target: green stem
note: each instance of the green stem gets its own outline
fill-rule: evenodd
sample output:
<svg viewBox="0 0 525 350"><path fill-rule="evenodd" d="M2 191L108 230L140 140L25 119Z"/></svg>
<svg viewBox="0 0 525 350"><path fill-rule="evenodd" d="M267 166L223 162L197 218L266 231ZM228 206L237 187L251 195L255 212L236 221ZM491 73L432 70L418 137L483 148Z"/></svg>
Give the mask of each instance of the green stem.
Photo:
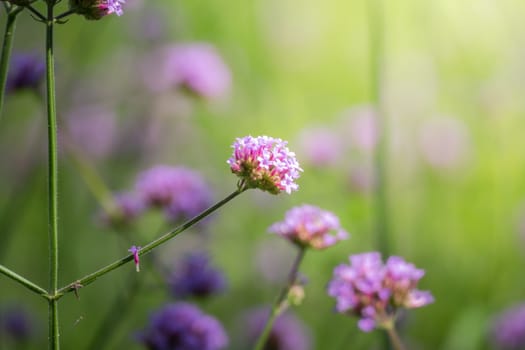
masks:
<svg viewBox="0 0 525 350"><path fill-rule="evenodd" d="M49 302L49 348L55 350L60 349L59 338L58 299L54 297L57 293L58 285L58 184L57 130L57 125L55 93L54 52L53 42L54 16L53 12L55 4L55 0L48 0L47 5L46 40L46 63L48 134L48 199L49 251L50 263L49 286L49 292L52 297Z"/></svg>
<svg viewBox="0 0 525 350"><path fill-rule="evenodd" d="M300 264L304 257L305 251L306 251L305 247L300 247L289 274L287 283L284 287L273 305L269 316L264 328L259 337L254 348L256 350L263 350L266 344L268 338L273 327L274 322L277 318L285 309L284 304L291 288L297 280L297 276Z"/></svg>
<svg viewBox="0 0 525 350"><path fill-rule="evenodd" d="M19 283L28 289L45 298L45 299L49 299L48 294L46 290L25 278L19 275L13 271L2 265L0 265L0 272L15 281Z"/></svg>
<svg viewBox="0 0 525 350"><path fill-rule="evenodd" d="M23 7L19 7L15 5L13 5L7 9L7 19L5 27L2 50L0 58L0 119L3 109L5 92L10 58L11 54L12 46L12 41L14 33L16 26L16 19L18 15L23 9Z"/></svg>
<svg viewBox="0 0 525 350"><path fill-rule="evenodd" d="M371 98L376 112L378 132L379 138L375 153L375 177L376 181L375 194L376 220L376 234L377 246L380 252L384 255L388 255L389 249L389 224L388 209L387 186L387 171L386 167L387 159L387 133L388 127L385 112L384 100L382 88L383 87L384 45L384 5L383 0L369 0L369 22L371 74Z"/></svg>
<svg viewBox="0 0 525 350"><path fill-rule="evenodd" d="M141 248L138 254L141 256L147 254L155 248L171 239L200 221L242 193L245 189L238 189L225 198L193 218L184 223ZM93 282L98 278L133 260L133 253L126 256L92 273L87 275L80 279L71 283L64 287L60 288L55 296L55 299L60 299L65 293L77 291L79 287L83 287Z"/></svg>
<svg viewBox="0 0 525 350"><path fill-rule="evenodd" d="M395 328L394 326L386 328L386 331L393 347L396 350L406 350Z"/></svg>

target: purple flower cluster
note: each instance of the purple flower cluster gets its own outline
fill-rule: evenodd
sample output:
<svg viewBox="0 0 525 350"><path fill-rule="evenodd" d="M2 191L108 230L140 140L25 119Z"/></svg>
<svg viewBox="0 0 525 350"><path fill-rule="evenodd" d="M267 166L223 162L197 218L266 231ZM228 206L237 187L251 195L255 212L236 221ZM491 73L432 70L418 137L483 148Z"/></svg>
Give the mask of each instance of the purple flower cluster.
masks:
<svg viewBox="0 0 525 350"><path fill-rule="evenodd" d="M183 167L175 167L163 165L159 165L145 171L138 176L135 187L136 192L141 199L149 206L165 208L168 218L174 221L184 220L193 217L209 207L212 203L211 191L204 179L199 173L190 169Z"/></svg>
<svg viewBox="0 0 525 350"><path fill-rule="evenodd" d="M302 205L291 209L285 215L285 221L274 223L269 229L269 231L279 235L302 247L310 247L316 249L323 249L333 245L339 241L348 238L348 233L341 228L339 220L336 215L328 211L325 211L313 205Z"/></svg>
<svg viewBox="0 0 525 350"><path fill-rule="evenodd" d="M504 311L494 320L491 331L492 341L497 349L501 349L516 350L525 348L525 304L520 304Z"/></svg>
<svg viewBox="0 0 525 350"><path fill-rule="evenodd" d="M25 89L36 90L44 79L45 69L45 62L40 58L36 56L28 54L16 54L12 57L6 83L6 92L11 93Z"/></svg>
<svg viewBox="0 0 525 350"><path fill-rule="evenodd" d="M290 313L288 312L280 315L276 320L268 337L264 350L310 350L311 344L308 331L301 321ZM249 343L255 343L260 334L263 330L268 318L270 309L265 308L260 308L248 313L243 321L246 328L246 333Z"/></svg>
<svg viewBox="0 0 525 350"><path fill-rule="evenodd" d="M139 337L141 342L150 350L171 350L175 349L184 350L217 350L225 348L228 344L228 338L221 324L213 317L203 313L199 308L191 304L180 302L182 303L169 304L151 316L150 323L146 330Z"/></svg>
<svg viewBox="0 0 525 350"><path fill-rule="evenodd" d="M70 0L69 5L70 9L78 14L83 15L87 19L92 20L96 20L100 19L105 16L112 14L115 14L120 17L123 13L122 6L126 0Z"/></svg>
<svg viewBox="0 0 525 350"><path fill-rule="evenodd" d="M237 138L232 147L234 150L232 157L226 162L230 165L232 172L241 178L241 185L247 188L258 188L273 194L277 194L283 191L289 194L293 191L297 191L298 185L294 182L300 175L301 169L294 153L287 148L287 142L280 139L266 136L253 137L247 136L243 138Z"/></svg>
<svg viewBox="0 0 525 350"><path fill-rule="evenodd" d="M417 284L424 274L423 270L417 268L400 257L391 256L384 265L379 252L371 252L349 256L350 265L343 264L336 267L331 281L328 287L328 294L336 299L336 310L341 313L357 315L360 319L358 325L361 330L368 332L377 327L391 327L395 319L397 308L416 308L432 303L434 299L430 292L417 290Z"/></svg>
<svg viewBox="0 0 525 350"><path fill-rule="evenodd" d="M183 258L179 267L170 278L169 283L172 294L176 297L181 298L191 297L191 296L203 298L215 294L223 292L226 287L226 281L224 275L217 269L212 266L210 262L210 257L204 252L194 252L187 255Z"/></svg>

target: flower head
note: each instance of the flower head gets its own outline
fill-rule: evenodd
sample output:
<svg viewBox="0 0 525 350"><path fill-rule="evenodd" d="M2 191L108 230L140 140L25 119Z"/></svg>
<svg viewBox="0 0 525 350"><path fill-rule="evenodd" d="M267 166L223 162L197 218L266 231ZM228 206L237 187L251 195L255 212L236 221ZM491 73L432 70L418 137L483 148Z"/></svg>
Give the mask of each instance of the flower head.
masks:
<svg viewBox="0 0 525 350"><path fill-rule="evenodd" d="M150 319L150 323L146 330L140 335L140 340L149 350L169 350L173 349L188 350L215 350L224 349L228 344L228 338L221 324L213 317L205 314L197 307L191 304L182 302L167 305L163 308L152 315Z"/></svg>
<svg viewBox="0 0 525 350"><path fill-rule="evenodd" d="M287 142L282 140L266 136L260 136L255 138L251 136L247 136L243 138L237 138L232 147L234 151L232 156L227 162L230 166L232 172L241 178L241 183L247 188L258 188L273 194L277 194L284 190L288 194L298 189L298 185L294 182L300 175L301 169L294 153L287 148Z"/></svg>
<svg viewBox="0 0 525 350"><path fill-rule="evenodd" d="M328 287L328 294L336 299L336 310L341 313L357 315L360 319L358 326L362 331L370 331L377 327L387 327L394 322L398 308L417 308L433 302L433 297L429 292L417 290L417 285L424 272L400 257L395 256L388 258L386 265L382 262L380 254L376 252L371 252L350 256L350 265L341 264L335 268L333 277Z"/></svg>
<svg viewBox="0 0 525 350"><path fill-rule="evenodd" d="M138 194L148 205L164 208L168 216L171 220L176 221L190 218L198 214L210 206L212 202L211 190L200 173L184 167L177 167L158 165L145 171L138 176L135 187Z"/></svg>
<svg viewBox="0 0 525 350"><path fill-rule="evenodd" d="M79 14L83 15L86 19L91 20L98 20L105 16L115 13L117 16L121 16L123 14L122 5L127 0L70 0L69 3L70 9Z"/></svg>
<svg viewBox="0 0 525 350"><path fill-rule="evenodd" d="M268 230L288 239L297 245L309 247L316 249L323 249L333 245L339 241L348 238L348 233L341 228L338 218L332 213L321 209L312 205L302 205L291 209L286 213L284 221L273 224Z"/></svg>
<svg viewBox="0 0 525 350"><path fill-rule="evenodd" d="M501 349L516 350L525 348L525 304L519 304L504 311L499 315L497 316L493 322L491 331L492 341L496 347L496 348Z"/></svg>
<svg viewBox="0 0 525 350"><path fill-rule="evenodd" d="M169 282L171 291L174 296L181 298L185 298L191 296L204 297L223 292L226 286L226 281L224 275L210 264L210 258L205 252L194 252L187 255L183 258L179 267L172 275Z"/></svg>
<svg viewBox="0 0 525 350"><path fill-rule="evenodd" d="M36 90L44 79L45 69L45 62L40 57L28 54L16 54L12 57L6 84L6 92L11 93L25 89Z"/></svg>
<svg viewBox="0 0 525 350"><path fill-rule="evenodd" d="M307 350L311 348L311 343L308 331L302 322L291 313L287 312L278 316L269 334L265 349L278 350ZM243 320L246 329L245 333L250 343L255 343L265 326L270 310L265 308L259 308L247 313Z"/></svg>

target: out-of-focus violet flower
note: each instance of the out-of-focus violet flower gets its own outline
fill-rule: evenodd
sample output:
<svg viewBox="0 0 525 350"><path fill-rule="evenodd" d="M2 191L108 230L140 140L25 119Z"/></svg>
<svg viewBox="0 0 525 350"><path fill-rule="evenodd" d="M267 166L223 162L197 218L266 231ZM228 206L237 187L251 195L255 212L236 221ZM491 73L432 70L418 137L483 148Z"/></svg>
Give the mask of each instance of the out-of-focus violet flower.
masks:
<svg viewBox="0 0 525 350"><path fill-rule="evenodd" d="M45 63L43 59L38 56L27 54L13 54L10 65L6 83L6 93L13 93L22 90L37 90L41 82L43 81L45 73Z"/></svg>
<svg viewBox="0 0 525 350"><path fill-rule="evenodd" d="M322 167L336 164L341 159L343 150L342 141L339 135L328 127L320 127L318 128L304 129L300 135L300 155L303 155L307 162L316 167Z"/></svg>
<svg viewBox="0 0 525 350"><path fill-rule="evenodd" d="M34 320L25 309L18 307L10 307L0 311L0 338L4 335L12 339L17 342L25 342L35 334L35 327Z"/></svg>
<svg viewBox="0 0 525 350"><path fill-rule="evenodd" d="M139 337L140 341L150 350L171 350L175 349L184 350L217 350L224 349L228 344L228 338L221 324L213 317L203 313L198 307L188 303L181 302L167 305L152 315L150 319L150 323L146 329Z"/></svg>
<svg viewBox="0 0 525 350"><path fill-rule="evenodd" d="M287 312L280 315L275 321L269 335L264 350L309 350L311 347L311 341L309 336L309 332L303 323L291 313ZM254 344L263 330L269 315L270 310L266 308L259 308L247 313L243 318L243 324L246 329L245 334L249 343Z"/></svg>
<svg viewBox="0 0 525 350"><path fill-rule="evenodd" d="M205 43L189 43L169 46L163 48L151 58L151 64L148 65L144 74L146 84L151 90L156 92L168 90L174 88L182 88L198 96L209 99L218 99L226 96L230 89L231 83L231 73L218 52L212 45Z"/></svg>
<svg viewBox="0 0 525 350"><path fill-rule="evenodd" d="M300 175L301 169L294 153L287 148L287 142L280 139L266 136L253 137L247 136L243 138L237 138L232 147L234 151L232 156L227 162L230 166L232 173L236 174L241 179L240 186L247 188L258 188L273 194L277 194L283 191L289 194L293 191L297 191L298 185L294 182Z"/></svg>
<svg viewBox="0 0 525 350"><path fill-rule="evenodd" d="M69 112L66 125L67 141L72 142L74 147L78 147L82 152L94 158L102 158L108 155L113 149L117 132L116 117L114 112L102 106L92 106L79 107Z"/></svg>
<svg viewBox="0 0 525 350"><path fill-rule="evenodd" d="M275 223L271 226L268 231L279 235L302 247L308 247L316 249L324 249L333 245L339 241L348 238L348 233L341 228L339 220L336 215L312 205L302 205L291 209L286 213L284 221Z"/></svg>
<svg viewBox="0 0 525 350"><path fill-rule="evenodd" d="M110 213L104 212L101 215L101 219L104 224L110 226L125 226L129 224L143 213L145 209L145 203L133 193L120 193L115 195L113 199L115 207L115 211Z"/></svg>
<svg viewBox="0 0 525 350"><path fill-rule="evenodd" d="M425 162L431 166L437 169L449 170L454 169L465 163L468 157L470 149L470 142L469 131L466 125L459 120L451 118L442 118L425 121L420 130L419 139L421 154Z"/></svg>
<svg viewBox="0 0 525 350"><path fill-rule="evenodd" d="M185 256L179 263L169 281L170 289L173 295L178 298L197 297L202 298L223 292L226 287L226 280L222 272L216 268L211 264L209 255L204 252L193 252Z"/></svg>
<svg viewBox="0 0 525 350"><path fill-rule="evenodd" d="M137 193L148 205L164 208L168 216L171 220L176 221L190 218L198 214L209 207L212 203L212 199L211 190L200 173L184 167L175 167L163 165L159 165L151 168L138 175L135 187Z"/></svg>
<svg viewBox="0 0 525 350"><path fill-rule="evenodd" d="M514 350L525 349L525 304L521 303L505 310L494 319L491 329L491 336L492 342L497 349Z"/></svg>
<svg viewBox="0 0 525 350"><path fill-rule="evenodd" d="M341 313L353 315L360 317L358 325L361 330L368 332L378 327L391 327L395 321L396 313L399 308L417 308L433 302L434 298L429 292L416 289L418 282L424 276L424 271L407 262L402 257L391 256L384 265L379 252L371 252L349 256L350 265L343 264L338 266L334 269L333 277L328 286L328 294L336 299L336 310Z"/></svg>
<svg viewBox="0 0 525 350"><path fill-rule="evenodd" d="M98 20L105 16L112 14L115 14L120 17L123 13L122 5L124 4L126 0L69 0L69 6L71 10L78 14L83 15L86 19L91 20Z"/></svg>

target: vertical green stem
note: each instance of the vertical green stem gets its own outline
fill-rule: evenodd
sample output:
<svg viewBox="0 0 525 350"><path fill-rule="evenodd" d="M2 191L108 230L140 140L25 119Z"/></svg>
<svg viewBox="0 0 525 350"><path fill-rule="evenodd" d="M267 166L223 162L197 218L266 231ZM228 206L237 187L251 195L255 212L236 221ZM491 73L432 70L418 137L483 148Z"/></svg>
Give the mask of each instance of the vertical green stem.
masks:
<svg viewBox="0 0 525 350"><path fill-rule="evenodd" d="M4 34L1 56L0 57L0 120L1 118L4 102L4 98L7 79L8 70L11 53L12 45L12 41L16 25L16 20L17 16L23 9L23 7L19 7L15 5L11 5L7 10L7 17Z"/></svg>
<svg viewBox="0 0 525 350"><path fill-rule="evenodd" d="M58 287L58 168L57 145L57 130L56 113L54 60L53 43L54 15L53 13L55 2L54 0L47 0L46 46L47 109L48 121L48 203L49 237L50 274L49 291L51 295L56 295ZM59 331L58 308L58 299L52 298L49 302L49 348L55 350L59 349Z"/></svg>
<svg viewBox="0 0 525 350"><path fill-rule="evenodd" d="M300 247L289 274L287 284L282 290L272 308L269 316L264 328L259 337L255 346L254 350L263 350L265 346L276 319L283 311L283 305L288 295L290 289L296 281L299 268L300 264L304 257L305 251L306 251L305 247Z"/></svg>
<svg viewBox="0 0 525 350"><path fill-rule="evenodd" d="M383 255L388 255L389 249L389 227L387 185L387 135L388 127L384 103L383 89L384 44L384 4L383 0L368 0L369 8L369 26L370 50L371 98L376 112L378 132L379 138L375 153L375 174L376 180L375 201L376 221L375 219L377 247Z"/></svg>

